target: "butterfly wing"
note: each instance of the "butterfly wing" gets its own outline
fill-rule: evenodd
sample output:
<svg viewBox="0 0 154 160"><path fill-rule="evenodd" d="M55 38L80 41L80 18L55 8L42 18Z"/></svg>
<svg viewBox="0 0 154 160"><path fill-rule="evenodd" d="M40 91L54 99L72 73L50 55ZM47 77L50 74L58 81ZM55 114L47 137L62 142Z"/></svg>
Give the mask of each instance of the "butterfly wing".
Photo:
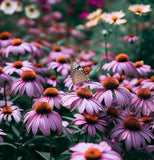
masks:
<svg viewBox="0 0 154 160"><path fill-rule="evenodd" d="M76 69L72 72L72 78L73 84L78 85L80 85L84 83L85 79L85 74L82 72Z"/></svg>

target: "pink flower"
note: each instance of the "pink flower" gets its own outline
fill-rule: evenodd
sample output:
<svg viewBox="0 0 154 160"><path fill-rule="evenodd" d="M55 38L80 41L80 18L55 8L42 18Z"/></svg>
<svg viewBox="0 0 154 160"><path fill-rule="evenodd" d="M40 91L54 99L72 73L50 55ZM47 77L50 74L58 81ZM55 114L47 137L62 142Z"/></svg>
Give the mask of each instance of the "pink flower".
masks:
<svg viewBox="0 0 154 160"><path fill-rule="evenodd" d="M28 71L24 71L21 75L21 78L17 79L14 81L13 82L11 88L11 92L14 96L19 91L20 96L22 96L26 91L26 93L29 97L33 97L36 98L41 96L43 92L43 90L44 90L42 85L39 80L35 72L30 70L26 70Z"/></svg>
<svg viewBox="0 0 154 160"><path fill-rule="evenodd" d="M95 137L96 131L97 128L100 132L104 133L105 129L104 126L108 125L107 124L107 122L106 121L102 119L103 114L95 114L97 113L91 114L86 113L83 115L79 114L75 114L74 116L76 119L71 123L74 125L83 125L82 130L88 129L87 130L89 135L93 137Z"/></svg>
<svg viewBox="0 0 154 160"><path fill-rule="evenodd" d="M134 5L130 5L128 9L138 15L143 16L141 15L146 15L147 13L151 11L150 5L136 4Z"/></svg>
<svg viewBox="0 0 154 160"><path fill-rule="evenodd" d="M119 73L120 75L133 76L131 75L137 76L137 71L133 63L134 62L129 61L129 58L127 54L121 53L122 54L118 54L115 58L116 59L112 61L103 65L102 69L107 70L109 71L112 67L112 72L115 73Z"/></svg>
<svg viewBox="0 0 154 160"><path fill-rule="evenodd" d="M96 160L122 160L121 156L116 152L112 150L110 146L104 141L98 144L90 143L84 143L84 142L77 144L74 146L69 148L69 149L74 152L73 153L70 160L93 160L91 159Z"/></svg>
<svg viewBox="0 0 154 160"><path fill-rule="evenodd" d="M19 123L22 117L21 114L22 109L20 109L16 106L13 105L9 106L4 106L1 108L0 109L0 124L3 118L5 121L7 118L10 123L12 120L12 116L14 120L18 123Z"/></svg>
<svg viewBox="0 0 154 160"><path fill-rule="evenodd" d="M9 54L11 53L16 56L20 54L23 55L27 54L26 53L26 52L31 53L32 52L30 44L21 40L22 39L15 39L12 41L12 45L10 45L5 49L4 49L3 53L3 57L8 58Z"/></svg>
<svg viewBox="0 0 154 160"><path fill-rule="evenodd" d="M141 82L142 87L145 88L150 88L150 90L154 90L154 76L151 76L150 79L144 79L146 80L142 79L144 80Z"/></svg>
<svg viewBox="0 0 154 160"><path fill-rule="evenodd" d="M69 107L71 112L76 108L77 105L78 107L79 113L84 113L85 109L87 113L94 113L94 112L98 113L99 110L104 110L103 106L94 98L92 93L89 89L85 88L80 88L75 92L73 92L68 94L62 98L62 105L66 107Z"/></svg>
<svg viewBox="0 0 154 160"><path fill-rule="evenodd" d="M25 71L28 70L34 70L34 67L31 65L33 64L27 61L17 61L13 63L6 63L7 67L6 65L3 70L4 70L5 73L12 75L14 73L16 73L20 75Z"/></svg>
<svg viewBox="0 0 154 160"><path fill-rule="evenodd" d="M114 98L114 93L116 98L116 99L120 106L126 106L130 103L132 96L131 98L131 94L126 88L122 87L119 86L119 81L117 79L109 77L110 78L106 78L103 82L103 84L102 88L101 88L96 92L94 97L101 103L103 101L106 107L110 107L113 102Z"/></svg>
<svg viewBox="0 0 154 160"><path fill-rule="evenodd" d="M48 29L49 33L60 34L65 34L66 32L65 26L62 24L58 23L53 25Z"/></svg>
<svg viewBox="0 0 154 160"><path fill-rule="evenodd" d="M116 55L115 54L114 52L110 51L108 51L107 54L108 61L110 62L114 60ZM101 60L105 60L106 59L106 55L104 53L101 57Z"/></svg>
<svg viewBox="0 0 154 160"><path fill-rule="evenodd" d="M134 147L135 149L139 150L141 147L141 145L145 146L147 140L150 144L151 141L154 137L150 131L144 127L140 125L140 121L135 117L129 117L125 119L122 124L118 124L112 129L111 134L111 138L117 138L119 142L124 141L126 150L129 151Z"/></svg>
<svg viewBox="0 0 154 160"><path fill-rule="evenodd" d="M56 60L56 62L51 62L47 65L49 69L57 69L57 72L60 72L62 76L66 77L69 73L71 70L71 66L67 61L66 57L62 56L59 56Z"/></svg>
<svg viewBox="0 0 154 160"><path fill-rule="evenodd" d="M79 15L80 20L81 19L86 19L89 14L89 12L87 11L84 12Z"/></svg>
<svg viewBox="0 0 154 160"><path fill-rule="evenodd" d="M43 49L42 48L42 47L39 43L33 42L29 45L31 45L32 52L31 53L32 57L36 59L39 59L43 57L45 53Z"/></svg>
<svg viewBox="0 0 154 160"><path fill-rule="evenodd" d="M128 42L132 43L138 41L138 37L137 37L132 33L128 34L130 35L124 37L123 40L124 42Z"/></svg>
<svg viewBox="0 0 154 160"><path fill-rule="evenodd" d="M56 75L50 75L50 77L48 78L44 78L46 79L46 83L52 85L54 87L56 87L58 83L62 83L61 82L57 77Z"/></svg>
<svg viewBox="0 0 154 160"><path fill-rule="evenodd" d="M80 55L80 58L87 60L91 60L95 55L95 52L91 51L82 51Z"/></svg>
<svg viewBox="0 0 154 160"><path fill-rule="evenodd" d="M61 13L57 11L56 11L52 13L52 17L56 20L61 20L63 16L62 13Z"/></svg>
<svg viewBox="0 0 154 160"><path fill-rule="evenodd" d="M62 132L62 120L60 116L57 112L53 111L52 108L50 104L46 102L39 102L34 106L34 110L31 111L27 113L26 114L24 117L24 123L28 122L27 123L26 126L28 134L29 133L31 128L34 135L36 135L38 129L40 129L40 130L45 136L49 136L51 131L49 130L56 131L57 129L59 136Z"/></svg>
<svg viewBox="0 0 154 160"><path fill-rule="evenodd" d="M125 15L126 14L121 11L117 11L117 12L108 13L102 14L102 19L106 22L111 24L120 25L127 22L126 19L120 19L123 18Z"/></svg>
<svg viewBox="0 0 154 160"><path fill-rule="evenodd" d="M9 46L9 44L10 46L13 40L11 37L11 34L9 32L5 31L3 32L1 32L0 35L0 48L5 48Z"/></svg>
<svg viewBox="0 0 154 160"><path fill-rule="evenodd" d="M72 50L71 48L71 52L69 52L70 50L68 52L68 49L66 54L64 47L63 49L59 46L55 46L51 52L50 53L48 59L47 57L46 64L47 64L52 61L57 59L58 57L66 55L64 56L67 58L71 57L70 56L69 53L73 53L72 52Z"/></svg>
<svg viewBox="0 0 154 160"><path fill-rule="evenodd" d="M132 107L134 107L137 111L140 110L142 110L140 111L144 114L142 115L148 115L152 112L154 112L154 98L152 94L151 93L150 89L141 88L137 93L136 95L138 95L132 99L131 103Z"/></svg>
<svg viewBox="0 0 154 160"><path fill-rule="evenodd" d="M60 109L60 106L62 102L61 101L62 97L64 96L64 92L63 91L59 91L55 88L50 87L50 88L45 89L43 96L39 97L41 98L36 99L36 102L32 105L34 106L39 102L44 101L42 102L47 102L52 106L52 110L54 106L58 109Z"/></svg>
<svg viewBox="0 0 154 160"><path fill-rule="evenodd" d="M39 62L34 65L35 69L35 72L43 75L49 74L49 71L45 69L43 64Z"/></svg>
<svg viewBox="0 0 154 160"><path fill-rule="evenodd" d="M147 65L144 65L142 61L138 61L134 63L135 66L137 70L139 76L142 77L147 77L149 73L153 72L152 71L151 66Z"/></svg>

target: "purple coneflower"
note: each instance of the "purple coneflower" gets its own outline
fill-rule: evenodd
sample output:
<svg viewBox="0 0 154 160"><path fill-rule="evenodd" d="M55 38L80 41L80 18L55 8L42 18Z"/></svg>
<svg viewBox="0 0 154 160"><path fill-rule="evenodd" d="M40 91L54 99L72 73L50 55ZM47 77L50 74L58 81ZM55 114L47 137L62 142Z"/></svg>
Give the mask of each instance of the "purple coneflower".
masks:
<svg viewBox="0 0 154 160"><path fill-rule="evenodd" d="M10 46L13 40L11 37L11 34L9 32L5 31L3 32L1 32L0 35L0 48L5 48L9 46L9 44Z"/></svg>
<svg viewBox="0 0 154 160"><path fill-rule="evenodd" d="M63 55L65 55L66 57L75 56L76 54L76 53L74 49L74 46L70 45L64 45L66 46L62 47L62 50L61 48Z"/></svg>
<svg viewBox="0 0 154 160"><path fill-rule="evenodd" d="M62 97L64 96L64 92L63 91L59 91L55 88L50 87L50 88L45 89L43 96L42 96L36 100L36 101L33 105L34 107L36 103L37 105L37 103L42 101L47 102L53 107L55 106L57 109L60 109L60 106L62 102L61 101Z"/></svg>
<svg viewBox="0 0 154 160"><path fill-rule="evenodd" d="M17 61L13 63L6 63L7 67L6 65L3 70L4 70L5 73L12 75L14 72L20 75L25 71L28 70L34 70L34 67L31 65L33 64L27 61Z"/></svg>
<svg viewBox="0 0 154 160"><path fill-rule="evenodd" d="M154 90L154 76L151 76L150 79L143 80L141 83L142 87L145 88L150 88L150 90Z"/></svg>
<svg viewBox="0 0 154 160"><path fill-rule="evenodd" d="M9 45L3 52L3 57L8 58L9 54L11 53L15 55L16 56L20 54L23 55L25 55L26 52L31 53L32 52L30 44L21 40L22 39L15 39L12 41L12 45Z"/></svg>
<svg viewBox="0 0 154 160"><path fill-rule="evenodd" d="M0 65L0 87L4 87L4 86L6 82L11 82L12 80L12 79L9 75L4 72L2 67Z"/></svg>
<svg viewBox="0 0 154 160"><path fill-rule="evenodd" d="M95 137L96 132L96 128L97 129L101 132L103 133L105 130L104 126L108 125L107 124L107 122L101 118L103 117L101 116L105 116L102 114L95 114L97 113L91 114L86 113L83 115L79 114L75 114L74 116L76 119L71 123L74 125L83 125L82 130L88 129L87 130L89 135L93 137Z"/></svg>
<svg viewBox="0 0 154 160"><path fill-rule="evenodd" d="M132 107L133 107L137 110L141 109L141 111L143 114L144 115L148 115L152 112L154 112L154 98L151 93L150 89L141 88L136 94L136 97L133 98L131 102Z"/></svg>
<svg viewBox="0 0 154 160"><path fill-rule="evenodd" d="M66 77L69 73L71 69L71 66L67 61L66 57L62 56L59 56L56 60L56 62L51 62L47 65L49 69L57 69L57 72L60 72L62 76Z"/></svg>
<svg viewBox="0 0 154 160"><path fill-rule="evenodd" d="M1 108L0 109L0 124L3 118L5 121L7 118L10 123L12 120L12 116L16 122L19 123L22 117L21 114L22 109L20 109L16 106L13 105L9 106L4 106Z"/></svg>
<svg viewBox="0 0 154 160"><path fill-rule="evenodd" d="M14 81L13 82L11 87L11 91L14 96L19 90L20 97L21 96L26 92L29 97L37 98L41 96L43 92L43 90L44 90L42 85L39 80L35 72L30 70L26 70L28 71L24 71L21 75L21 78L17 79Z"/></svg>
<svg viewBox="0 0 154 160"><path fill-rule="evenodd" d="M114 58L116 59L112 61L103 65L102 69L107 70L109 71L112 67L112 72L115 73L119 73L120 75L133 76L131 75L137 76L137 71L135 67L133 62L129 61L129 58L127 54L123 53L119 54Z"/></svg>
<svg viewBox="0 0 154 160"><path fill-rule="evenodd" d="M123 40L124 42L128 42L133 43L137 41L138 41L138 37L137 37L132 33L128 34L130 35L124 37Z"/></svg>
<svg viewBox="0 0 154 160"><path fill-rule="evenodd" d="M43 57L45 53L43 49L42 50L42 46L38 43L34 42L31 43L32 52L31 53L33 57L34 58L38 59Z"/></svg>
<svg viewBox="0 0 154 160"><path fill-rule="evenodd" d="M26 126L28 134L29 133L31 128L34 135L36 135L38 129L40 129L40 130L45 136L49 136L50 134L50 129L54 131L56 131L57 129L59 136L62 132L62 120L60 116L57 112L53 111L51 105L49 103L45 102L39 102L34 106L34 110L31 111L27 113L26 114L24 117L24 123L28 122L27 123Z"/></svg>
<svg viewBox="0 0 154 160"><path fill-rule="evenodd" d="M95 55L96 54L92 51L82 51L80 57L81 58L88 60L91 60Z"/></svg>
<svg viewBox="0 0 154 160"><path fill-rule="evenodd" d="M116 99L119 104L121 107L126 106L130 103L131 99L132 98L130 93L126 88L122 87L119 86L119 81L117 79L110 77L108 78L107 78L103 81L103 85L95 94L95 98L101 103L104 99L104 103L106 107L110 107L113 102L114 99L114 95L115 94ZM113 95L113 91L114 93Z"/></svg>
<svg viewBox="0 0 154 160"><path fill-rule="evenodd" d="M151 141L154 137L150 131L146 128L140 125L140 121L135 117L129 117L125 119L122 124L118 124L112 129L111 134L111 138L117 138L119 142L124 141L125 143L126 150L129 151L133 148L137 149L138 151L141 147L141 145L145 146L147 140L150 144Z"/></svg>
<svg viewBox="0 0 154 160"><path fill-rule="evenodd" d="M43 75L48 74L49 74L49 71L45 69L42 63L39 62L34 65L35 69L35 72L37 72Z"/></svg>
<svg viewBox="0 0 154 160"><path fill-rule="evenodd" d="M99 110L104 110L103 106L94 98L92 93L89 89L85 88L80 88L75 92L70 93L62 98L62 105L68 107L69 107L71 112L76 108L77 105L78 107L79 113L84 113L85 109L86 111L86 112L91 114L95 112L98 113Z"/></svg>
<svg viewBox="0 0 154 160"><path fill-rule="evenodd" d="M60 56L64 56L64 54L66 58L70 57L67 55L69 54L65 54L64 53L61 47L57 45L58 46L54 46L53 50L50 52L49 56L46 61L47 64L52 61L55 60Z"/></svg>
<svg viewBox="0 0 154 160"><path fill-rule="evenodd" d="M73 153L70 160L122 160L121 156L116 152L112 150L110 146L104 141L98 144L90 143L84 143L84 142L77 144L74 146L69 148L69 149L74 152Z"/></svg>
<svg viewBox="0 0 154 160"><path fill-rule="evenodd" d="M148 65L144 65L142 61L138 61L134 63L135 66L139 75L139 76L143 77L147 77L149 73L153 72L152 71L151 67Z"/></svg>
<svg viewBox="0 0 154 160"><path fill-rule="evenodd" d="M57 80L57 76L52 74L52 76L51 74L49 78L44 78L46 79L46 83L52 85L54 87L56 87L58 83L62 83L61 82L58 78Z"/></svg>

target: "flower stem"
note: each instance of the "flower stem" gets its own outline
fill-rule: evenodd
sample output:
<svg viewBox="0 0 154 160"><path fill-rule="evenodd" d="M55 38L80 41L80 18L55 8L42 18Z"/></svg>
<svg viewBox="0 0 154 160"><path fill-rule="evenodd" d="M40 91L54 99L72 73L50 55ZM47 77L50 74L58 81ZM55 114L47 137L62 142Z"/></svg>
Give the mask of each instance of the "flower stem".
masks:
<svg viewBox="0 0 154 160"><path fill-rule="evenodd" d="M81 133L81 131L80 130L78 137L77 142L78 144L80 139Z"/></svg>
<svg viewBox="0 0 154 160"><path fill-rule="evenodd" d="M21 127L19 135L16 143L17 147L16 152L16 160L18 159L18 155L19 147L19 142L22 131L24 127L25 123L23 123L22 127Z"/></svg>
<svg viewBox="0 0 154 160"><path fill-rule="evenodd" d="M49 148L50 156L50 160L52 160L52 155L51 142L51 135L50 133L49 140Z"/></svg>
<svg viewBox="0 0 154 160"><path fill-rule="evenodd" d="M106 36L104 36L105 38L105 49L106 61L108 62L107 49L107 40Z"/></svg>
<svg viewBox="0 0 154 160"><path fill-rule="evenodd" d="M5 106L7 106L7 102L6 89L6 82L4 82L4 94Z"/></svg>
<svg viewBox="0 0 154 160"><path fill-rule="evenodd" d="M20 139L21 134L24 127L25 123L23 123L22 127L21 127L19 135L16 143L18 144Z"/></svg>
<svg viewBox="0 0 154 160"><path fill-rule="evenodd" d="M87 144L88 138L88 133L86 131L85 137L85 141Z"/></svg>

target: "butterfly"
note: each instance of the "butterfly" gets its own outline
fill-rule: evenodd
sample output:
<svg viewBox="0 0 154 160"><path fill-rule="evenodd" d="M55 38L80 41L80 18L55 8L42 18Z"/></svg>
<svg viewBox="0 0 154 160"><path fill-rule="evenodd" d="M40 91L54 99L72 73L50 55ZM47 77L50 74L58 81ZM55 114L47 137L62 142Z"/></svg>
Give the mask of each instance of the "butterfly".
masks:
<svg viewBox="0 0 154 160"><path fill-rule="evenodd" d="M87 72L78 64L74 61L71 62L72 72L72 80L74 85L81 85L85 82L89 81L89 76Z"/></svg>

